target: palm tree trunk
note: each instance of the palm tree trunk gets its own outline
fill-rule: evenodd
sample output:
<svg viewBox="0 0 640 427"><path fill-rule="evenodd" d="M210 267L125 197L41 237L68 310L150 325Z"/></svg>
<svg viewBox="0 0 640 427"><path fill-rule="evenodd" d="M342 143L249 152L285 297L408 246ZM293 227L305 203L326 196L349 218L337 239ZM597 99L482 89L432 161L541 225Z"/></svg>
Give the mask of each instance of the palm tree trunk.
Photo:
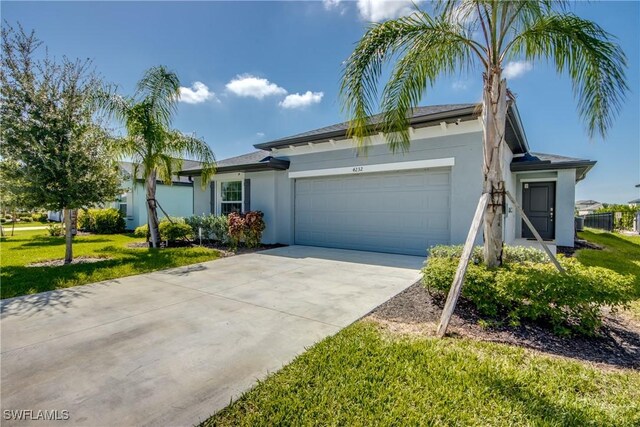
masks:
<svg viewBox="0 0 640 427"><path fill-rule="evenodd" d="M73 237L72 230L72 225L71 210L66 208L63 211L64 218L65 234L66 241L65 254L64 264L70 264L73 258L72 247L72 241Z"/></svg>
<svg viewBox="0 0 640 427"><path fill-rule="evenodd" d="M484 138L483 149L484 160L483 167L483 193L488 193L492 195L484 217L484 259L486 264L493 267L502 264L503 236L504 183L502 172L502 149L504 145L505 135L507 106L506 85L506 80L501 78L501 71L498 67L490 70L485 75L483 98L483 107L482 114Z"/></svg>
<svg viewBox="0 0 640 427"><path fill-rule="evenodd" d="M155 198L156 192L156 171L154 170L148 175L146 183L147 210L148 218L148 225L151 241L151 247L158 248L160 243L159 230L159 223L157 214L157 210Z"/></svg>

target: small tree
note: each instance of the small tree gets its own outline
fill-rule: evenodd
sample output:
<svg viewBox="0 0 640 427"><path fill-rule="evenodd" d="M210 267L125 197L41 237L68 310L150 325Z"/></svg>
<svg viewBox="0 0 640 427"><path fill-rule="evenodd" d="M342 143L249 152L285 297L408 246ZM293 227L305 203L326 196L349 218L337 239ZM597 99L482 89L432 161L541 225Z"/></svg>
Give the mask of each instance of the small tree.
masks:
<svg viewBox="0 0 640 427"><path fill-rule="evenodd" d="M215 172L215 157L210 147L201 139L193 135L187 135L170 128L171 122L176 110L180 95L180 83L176 74L163 66L149 68L138 83L134 97L125 97L109 91L102 91L97 98L98 105L112 116L126 125L127 136L119 140L120 154L132 160L134 180L140 169L144 178L147 204L148 223L152 247L158 247L160 243L159 223L157 211L156 186L158 180L171 185L173 175L182 168L182 158L185 157L202 162L202 187L205 188L211 175Z"/></svg>
<svg viewBox="0 0 640 427"><path fill-rule="evenodd" d="M1 143L0 154L3 159L14 161L14 178L22 181L24 193L29 194L24 200L27 206L64 211L66 230L66 245L65 264L72 262L72 247L71 210L113 200L119 191L119 172L113 156L112 144L107 134L94 120L93 95L99 82L91 69L90 61L74 61L64 58L59 62L52 60L45 51L43 55L39 49L42 45L33 32L27 34L21 26L16 30L6 24L2 29L2 58L0 64L0 107Z"/></svg>

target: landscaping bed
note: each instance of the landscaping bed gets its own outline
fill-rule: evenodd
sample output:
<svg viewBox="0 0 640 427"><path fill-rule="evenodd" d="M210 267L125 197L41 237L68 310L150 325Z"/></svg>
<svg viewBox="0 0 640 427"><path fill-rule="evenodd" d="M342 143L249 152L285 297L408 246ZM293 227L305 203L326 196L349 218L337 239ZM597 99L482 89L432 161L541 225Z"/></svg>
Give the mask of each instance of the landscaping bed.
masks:
<svg viewBox="0 0 640 427"><path fill-rule="evenodd" d="M603 323L597 336L591 337L578 335L570 336L559 336L546 327L530 322L523 322L518 326L510 325L507 321L499 322L492 322L485 317L481 316L469 300L460 298L448 329L449 335L520 346L550 354L617 367L640 369L640 323L619 314L609 312L603 315ZM431 294L419 281L369 314L369 319L379 323L392 332L416 334L427 336L434 335L444 304L444 296L440 294Z"/></svg>

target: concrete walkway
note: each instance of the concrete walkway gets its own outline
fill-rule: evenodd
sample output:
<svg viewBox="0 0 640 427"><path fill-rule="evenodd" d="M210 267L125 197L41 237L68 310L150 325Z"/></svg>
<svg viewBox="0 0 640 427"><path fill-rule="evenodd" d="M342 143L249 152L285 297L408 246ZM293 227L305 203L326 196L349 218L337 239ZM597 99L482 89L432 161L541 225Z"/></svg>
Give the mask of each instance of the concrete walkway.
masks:
<svg viewBox="0 0 640 427"><path fill-rule="evenodd" d="M3 416L9 410L44 410L68 411L70 419L54 425L120 426L137 425L193 425L219 410L269 372L276 371L310 346L353 322L416 281L423 259L417 257L297 246L291 246L174 269L1 301L1 407ZM3 419L3 425L50 425L42 421L19 422Z"/></svg>

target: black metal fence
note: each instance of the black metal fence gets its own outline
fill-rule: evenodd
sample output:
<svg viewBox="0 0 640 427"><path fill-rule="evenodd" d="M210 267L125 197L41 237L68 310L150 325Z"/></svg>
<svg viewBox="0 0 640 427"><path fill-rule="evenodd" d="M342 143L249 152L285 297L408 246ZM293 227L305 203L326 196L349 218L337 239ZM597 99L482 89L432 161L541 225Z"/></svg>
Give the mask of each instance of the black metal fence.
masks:
<svg viewBox="0 0 640 427"><path fill-rule="evenodd" d="M614 229L614 212L606 212L604 213L595 213L587 214L584 218L584 226L587 227L611 231Z"/></svg>

